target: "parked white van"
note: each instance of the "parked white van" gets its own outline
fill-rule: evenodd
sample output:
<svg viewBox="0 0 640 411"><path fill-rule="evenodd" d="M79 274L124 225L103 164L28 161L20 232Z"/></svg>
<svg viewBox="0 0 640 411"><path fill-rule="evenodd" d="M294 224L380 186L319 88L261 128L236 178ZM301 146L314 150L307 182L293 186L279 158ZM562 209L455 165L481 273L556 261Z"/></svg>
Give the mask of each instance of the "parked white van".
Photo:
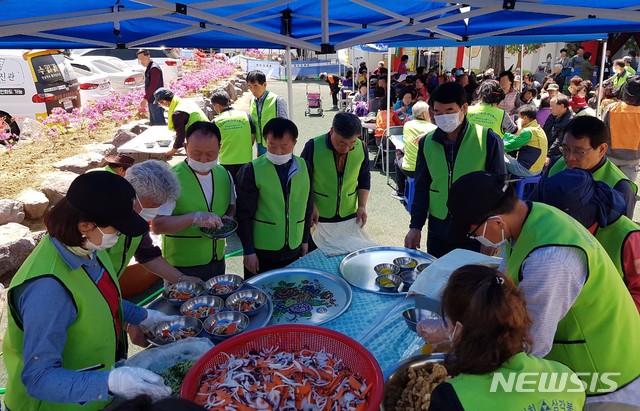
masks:
<svg viewBox="0 0 640 411"><path fill-rule="evenodd" d="M75 73L60 50L0 50L0 132L10 132L19 136L24 118L45 119L55 107L60 107L70 112L75 108L80 108L81 104L78 81Z"/></svg>

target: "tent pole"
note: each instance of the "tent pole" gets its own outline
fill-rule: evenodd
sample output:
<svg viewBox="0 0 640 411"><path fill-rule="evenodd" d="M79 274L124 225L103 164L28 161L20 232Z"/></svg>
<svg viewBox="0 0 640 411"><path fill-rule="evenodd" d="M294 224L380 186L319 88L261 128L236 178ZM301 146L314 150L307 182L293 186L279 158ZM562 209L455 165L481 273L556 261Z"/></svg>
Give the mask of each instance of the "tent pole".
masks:
<svg viewBox="0 0 640 411"><path fill-rule="evenodd" d="M391 54L395 52L395 48L388 47L387 80L387 88L386 92L387 108L387 112L386 127L387 131L388 131L390 127L390 121L392 110L390 98L391 84ZM389 131L387 132L386 141L386 169L387 185L389 185L390 176L389 145Z"/></svg>
<svg viewBox="0 0 640 411"><path fill-rule="evenodd" d="M288 102L288 114L289 120L293 120L293 96L292 83L292 79L293 73L292 75L291 58L291 48L288 44L286 47L286 60L287 80Z"/></svg>
<svg viewBox="0 0 640 411"><path fill-rule="evenodd" d="M469 73L471 72L472 54L472 50L471 46L468 46L467 48L468 54L469 52L468 65L467 70L468 68Z"/></svg>
<svg viewBox="0 0 640 411"><path fill-rule="evenodd" d="M603 43L602 54L599 75L599 85L597 102L596 113L597 117L601 119L601 112L600 107L602 99L603 89L604 71L606 60L606 51L608 46L607 44L608 40L604 40Z"/></svg>
<svg viewBox="0 0 640 411"><path fill-rule="evenodd" d="M428 74L430 70L431 56L431 52L429 49L427 52L427 72Z"/></svg>

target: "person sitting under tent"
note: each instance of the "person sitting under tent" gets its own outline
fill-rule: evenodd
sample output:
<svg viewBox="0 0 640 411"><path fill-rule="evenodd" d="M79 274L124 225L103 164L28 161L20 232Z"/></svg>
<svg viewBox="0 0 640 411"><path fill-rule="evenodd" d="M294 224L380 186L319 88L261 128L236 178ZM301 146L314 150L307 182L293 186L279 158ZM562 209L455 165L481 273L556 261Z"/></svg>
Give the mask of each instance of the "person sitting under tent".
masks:
<svg viewBox="0 0 640 411"><path fill-rule="evenodd" d="M505 133L504 138L505 162L507 170L510 174L517 176L524 177L534 176L540 174L544 166L547 154L548 145L546 135L544 131L536 121L537 110L534 104L530 104L519 107L518 111L518 130L515 134ZM517 152L516 157L512 157L508 152Z"/></svg>
<svg viewBox="0 0 640 411"><path fill-rule="evenodd" d="M504 92L499 83L494 80L486 80L481 84L479 89L480 103L469 107L467 115L467 119L471 124L475 124L489 128L501 137L503 137L505 132L514 133L517 129L516 125L508 114L502 109L497 106L504 98Z"/></svg>

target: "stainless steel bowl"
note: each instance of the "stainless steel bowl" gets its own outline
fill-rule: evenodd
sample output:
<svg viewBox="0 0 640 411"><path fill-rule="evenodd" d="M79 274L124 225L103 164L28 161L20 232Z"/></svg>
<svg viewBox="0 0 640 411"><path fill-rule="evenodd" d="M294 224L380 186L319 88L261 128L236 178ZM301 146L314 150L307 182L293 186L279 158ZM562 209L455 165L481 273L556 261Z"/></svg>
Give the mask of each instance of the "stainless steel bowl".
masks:
<svg viewBox="0 0 640 411"><path fill-rule="evenodd" d="M154 147L155 146L155 142L145 142L144 144L146 148L150 148L149 149Z"/></svg>
<svg viewBox="0 0 640 411"><path fill-rule="evenodd" d="M380 275L376 278L375 282L378 287L383 291L388 292L396 292L400 286L402 282L401 278L397 275ZM393 285L386 285L380 282L386 282L385 280L391 281Z"/></svg>
<svg viewBox="0 0 640 411"><path fill-rule="evenodd" d="M219 341L229 338L242 332L249 326L250 320L247 315L237 311L221 311L206 319L203 326L205 331L210 335L212 339ZM231 334L217 334L214 332L216 328L222 325L228 326L233 323L237 323L237 328L235 332Z"/></svg>
<svg viewBox="0 0 640 411"><path fill-rule="evenodd" d="M400 273L399 277L400 277L406 289L408 289L415 281L419 274L420 273L414 270L408 270Z"/></svg>
<svg viewBox="0 0 640 411"><path fill-rule="evenodd" d="M415 308L411 308L406 310L402 314L404 319L407 324L408 328L414 332L416 332L417 323L422 320L433 318L443 318L435 312L424 309Z"/></svg>
<svg viewBox="0 0 640 411"><path fill-rule="evenodd" d="M409 381L408 370L414 368L420 368L432 363L444 363L444 354L431 354L429 355L422 355L411 357L400 362L396 366L389 375L385 383L384 389L383 400L380 409L384 411L394 410L398 400Z"/></svg>
<svg viewBox="0 0 640 411"><path fill-rule="evenodd" d="M407 269L412 270L418 265L418 261L416 259L409 257L401 257L393 260L393 264L394 264L398 266L403 270Z"/></svg>
<svg viewBox="0 0 640 411"><path fill-rule="evenodd" d="M244 280L243 278L237 275L231 274L225 274L223 275L215 276L205 282L204 286L208 294L217 296L224 299L240 289L242 287ZM219 286L228 286L232 291L228 291L220 289Z"/></svg>
<svg viewBox="0 0 640 411"><path fill-rule="evenodd" d="M394 264L388 263L383 263L375 266L374 269L377 275L391 275L398 274L400 271L400 267Z"/></svg>
<svg viewBox="0 0 640 411"><path fill-rule="evenodd" d="M224 306L224 302L222 298L215 296L203 295L191 299L184 303L180 308L180 312L184 315L200 319L207 318L221 310ZM197 312L192 312L195 310L200 310Z"/></svg>
<svg viewBox="0 0 640 411"><path fill-rule="evenodd" d="M420 264L414 269L419 273L420 273L430 265L433 263L431 262L428 262Z"/></svg>
<svg viewBox="0 0 640 411"><path fill-rule="evenodd" d="M227 308L232 311L239 311L250 317L256 314L267 306L268 298L266 294L262 291L257 289L248 289L236 292L227 298L226 303ZM247 300L247 299L256 301L256 308L252 310L246 310L239 306L243 300Z"/></svg>
<svg viewBox="0 0 640 411"><path fill-rule="evenodd" d="M204 286L200 283L188 281L184 281L166 287L162 294L163 297L171 304L175 306L180 306L190 299L201 295L204 291Z"/></svg>
<svg viewBox="0 0 640 411"><path fill-rule="evenodd" d="M157 140L157 144L161 147L167 147L171 144L172 140Z"/></svg>
<svg viewBox="0 0 640 411"><path fill-rule="evenodd" d="M156 324L153 328L152 332L157 342L160 342L165 344L187 338L197 336L202 331L203 327L202 322L196 318L184 316L170 321L163 321ZM181 335L181 333L186 331L188 331L190 335Z"/></svg>

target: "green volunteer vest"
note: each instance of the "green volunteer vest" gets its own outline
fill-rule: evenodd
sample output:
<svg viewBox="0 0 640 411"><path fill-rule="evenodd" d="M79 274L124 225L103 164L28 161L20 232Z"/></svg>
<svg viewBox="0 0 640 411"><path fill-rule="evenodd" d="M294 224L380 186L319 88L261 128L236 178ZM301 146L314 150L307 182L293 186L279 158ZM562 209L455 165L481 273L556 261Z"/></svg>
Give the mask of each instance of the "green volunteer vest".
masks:
<svg viewBox="0 0 640 411"><path fill-rule="evenodd" d="M640 231L640 227L630 219L624 215L621 215L619 219L614 223L605 227L598 227L595 236L608 254L616 267L620 275L624 278L623 262L622 258L624 244L629 236L634 232Z"/></svg>
<svg viewBox="0 0 640 411"><path fill-rule="evenodd" d="M127 267L130 261L133 257L142 239L142 236L132 237L128 237L124 235L120 235L116 244L112 247L106 250L110 258L114 268L114 272L117 278L120 278Z"/></svg>
<svg viewBox="0 0 640 411"><path fill-rule="evenodd" d="M172 118L174 111L181 111L189 114L189 119L185 127L185 132L194 122L209 122L208 118L198 105L192 101L188 100L183 100L176 96L174 96L168 110L168 127L171 131L175 131Z"/></svg>
<svg viewBox="0 0 640 411"><path fill-rule="evenodd" d="M592 174L594 180L604 182L612 188L622 180L628 181L632 186L637 195L638 187L634 182L628 179L624 173L608 159L606 159L604 164ZM561 171L567 169L567 164L562 156L550 169L548 175L550 177Z"/></svg>
<svg viewBox="0 0 640 411"><path fill-rule="evenodd" d="M117 174L118 173L114 170L108 165L106 165L106 166L98 168L91 169L86 171L87 173L90 172L101 171L105 171L109 172L113 174Z"/></svg>
<svg viewBox="0 0 640 411"><path fill-rule="evenodd" d="M22 348L24 335L17 315L18 309L13 302L12 291L20 284L46 277L55 278L65 287L74 300L77 311L77 318L66 331L66 341L62 356L62 369L77 370L104 363L104 370L109 370L113 368L117 351L113 317L108 304L94 283L82 267L72 271L59 254L51 242L50 238L47 234L23 264L11 281L9 292L8 326L3 343L3 354L9 377L5 399L5 405L13 411L47 411L102 410L107 404L109 399L83 404L67 404L44 402L29 396L20 376L24 365ZM100 250L98 256L120 292L117 279L114 275L108 255ZM121 329L121 341L126 341L125 331ZM122 307L119 313L122 317Z"/></svg>
<svg viewBox="0 0 640 411"><path fill-rule="evenodd" d="M504 110L487 103L480 103L469 107L467 113L467 120L472 124L476 124L491 129L502 138L504 137L504 133L502 129L502 123L503 119L506 114Z"/></svg>
<svg viewBox="0 0 640 411"><path fill-rule="evenodd" d="M608 378L617 383L619 388L631 382L640 375L640 317L630 295L605 250L585 228L558 209L542 203L531 203L531 209L515 245L508 256L507 272L517 284L522 280L522 263L536 249L549 246L561 246L576 247L586 254L588 265L588 277L578 297L569 311L558 323L552 349L546 358L563 363L578 373L600 373L613 372L621 374ZM593 383L588 377L587 395L602 394L609 388L600 381Z"/></svg>
<svg viewBox="0 0 640 411"><path fill-rule="evenodd" d="M581 388L575 383L579 381L571 369L560 363L533 357L522 352L515 355L501 365L496 371L481 375L461 374L448 381L453 387L462 406L466 410L553 410L552 404L562 402L564 403L564 409L582 410L585 400L585 392L567 392L567 390L576 390ZM517 383L513 384L511 392L507 392L510 386L505 387L494 382L494 374L501 374L504 381L517 380L524 373L529 374L526 378L526 388L535 392L516 392ZM558 373L558 381L566 374L568 383L564 389L550 392L542 392L538 389L539 383L546 387L556 387L560 384L549 383L550 373ZM573 383L568 377L573 376ZM545 383L542 378L546 378Z"/></svg>
<svg viewBox="0 0 640 411"><path fill-rule="evenodd" d="M405 123L403 130L404 148L404 155L402 165L402 169L408 171L415 171L417 157L420 137L431 131L435 130L437 127L433 124L424 120L412 120Z"/></svg>
<svg viewBox="0 0 640 411"><path fill-rule="evenodd" d="M326 142L327 135L322 135L314 138L313 167L313 195L315 204L321 218L332 218L336 216L343 218L354 215L357 211L358 206L357 195L358 176L362 164L365 160L364 149L361 139L357 141L353 149L348 152L342 177L339 178L334 153L328 146Z"/></svg>
<svg viewBox="0 0 640 411"><path fill-rule="evenodd" d="M423 153L428 168L432 178L432 182L429 188L429 213L433 216L442 220L446 219L448 212L447 203L449 190L454 182L462 176L472 172L485 170L487 150L486 145L488 129L478 125L469 124L466 131L453 164L453 170L450 170L445 155L444 148L441 143L433 141L435 131L428 134L425 138Z"/></svg>
<svg viewBox="0 0 640 411"><path fill-rule="evenodd" d="M220 163L225 165L246 164L252 160L252 150L251 127L249 121L245 112L231 109L232 110L226 110L221 113L215 118L214 122L220 130L221 134L221 144L219 156Z"/></svg>
<svg viewBox="0 0 640 411"><path fill-rule="evenodd" d="M290 191L287 199L280 188L281 184L274 165L264 155L252 161L256 184L259 194L256 214L253 220L253 235L255 248L260 250L277 251L288 245L291 249L295 249L301 245L303 235L306 211L310 187L307 167L305 161L299 157L293 156L300 170L290 178Z"/></svg>
<svg viewBox="0 0 640 411"><path fill-rule="evenodd" d="M213 168L211 174L213 181L213 195L212 204L207 203L195 173L184 161L174 166L173 170L178 178L181 188L181 192L172 215L181 215L201 211L208 211L220 216L225 214L229 206L231 185L228 173L222 166L218 165ZM200 227L192 226L173 234L164 234L162 248L164 257L172 266L185 267L196 266L208 264L213 260L223 260L225 250L225 239L214 240L202 234Z"/></svg>
<svg viewBox="0 0 640 411"><path fill-rule="evenodd" d="M250 113L256 128L256 143L264 145L263 129L266 123L270 120L277 117L277 101L278 95L272 92L266 91L267 94L264 99L260 114L258 116L256 99L251 100Z"/></svg>
<svg viewBox="0 0 640 411"><path fill-rule="evenodd" d="M525 130L530 131L532 136L531 140L525 145L540 149L540 154L537 160L531 165L530 170L532 172L541 172L544 166L546 160L548 148L548 141L545 132L535 119L526 126Z"/></svg>

